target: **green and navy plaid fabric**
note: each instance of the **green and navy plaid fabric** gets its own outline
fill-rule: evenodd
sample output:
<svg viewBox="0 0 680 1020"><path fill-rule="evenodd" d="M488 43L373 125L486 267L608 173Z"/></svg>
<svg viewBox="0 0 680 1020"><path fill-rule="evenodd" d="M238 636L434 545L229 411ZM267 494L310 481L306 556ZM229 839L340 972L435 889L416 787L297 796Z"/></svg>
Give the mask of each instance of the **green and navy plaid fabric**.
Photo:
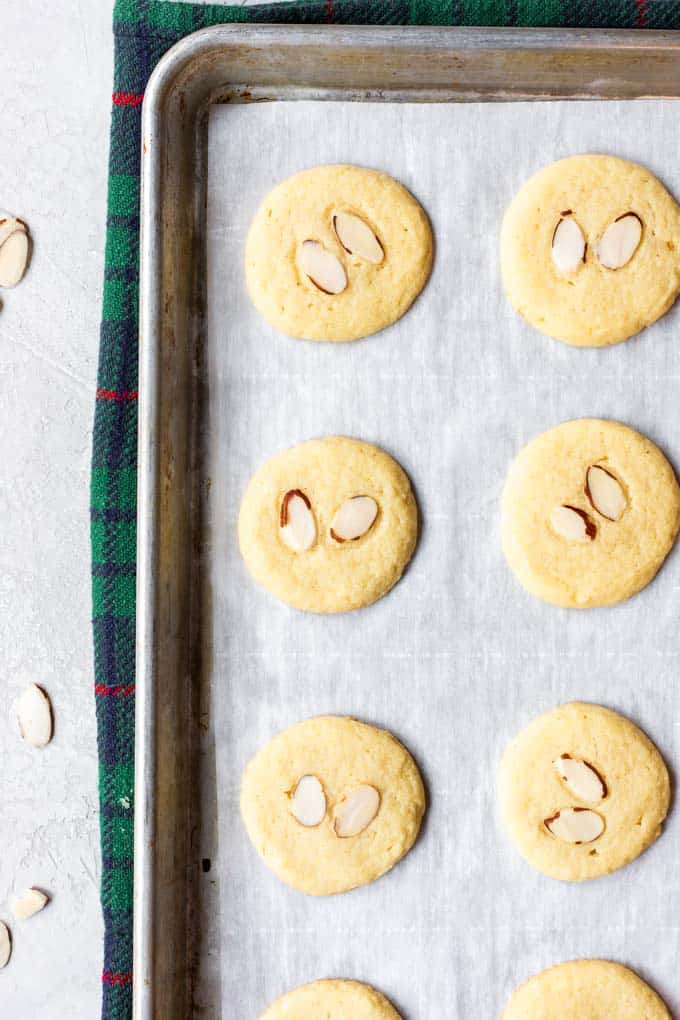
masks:
<svg viewBox="0 0 680 1020"><path fill-rule="evenodd" d="M115 63L111 131L105 276L92 464L91 521L95 687L99 750L102 866L101 893L105 924L103 1020L130 1020L132 979L133 831L135 646L135 542L137 409L137 356L141 105L147 80L162 55L184 35L211 25L236 22L345 23L395 25L462 25L680 28L680 3L675 0L396 0L320 0L253 7L167 3L160 0L117 0L114 11Z"/></svg>

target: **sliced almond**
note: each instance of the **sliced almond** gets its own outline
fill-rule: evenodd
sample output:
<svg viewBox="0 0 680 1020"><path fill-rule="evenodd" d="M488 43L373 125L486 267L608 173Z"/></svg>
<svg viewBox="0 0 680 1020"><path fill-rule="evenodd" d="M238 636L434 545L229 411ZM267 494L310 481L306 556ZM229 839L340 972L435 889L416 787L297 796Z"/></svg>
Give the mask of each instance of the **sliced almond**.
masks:
<svg viewBox="0 0 680 1020"><path fill-rule="evenodd" d="M611 521L619 521L627 507L627 498L622 486L616 477L601 465L591 465L586 472L585 493L593 508L604 517Z"/></svg>
<svg viewBox="0 0 680 1020"><path fill-rule="evenodd" d="M25 222L9 213L0 211L0 247L10 235L17 231L28 232L27 226Z"/></svg>
<svg viewBox="0 0 680 1020"><path fill-rule="evenodd" d="M372 785L362 784L356 787L339 802L335 809L334 830L338 837L345 838L356 836L365 830L377 815L380 807L380 794Z"/></svg>
<svg viewBox="0 0 680 1020"><path fill-rule="evenodd" d="M0 921L0 969L4 968L9 961L12 948L10 931L4 922Z"/></svg>
<svg viewBox="0 0 680 1020"><path fill-rule="evenodd" d="M350 254L358 256L373 264L379 264L384 259L384 251L378 239L371 228L358 216L352 213L344 212L338 212L333 217L333 227L342 247Z"/></svg>
<svg viewBox="0 0 680 1020"><path fill-rule="evenodd" d="M547 829L557 838L564 842L578 845L592 842L601 836L605 828L604 819L596 812L586 808L573 807L563 809L550 818L545 819L544 823Z"/></svg>
<svg viewBox="0 0 680 1020"><path fill-rule="evenodd" d="M643 223L637 213L629 212L619 217L608 226L596 246L596 255L601 265L605 268L612 270L620 269L628 263L639 246L642 234Z"/></svg>
<svg viewBox="0 0 680 1020"><path fill-rule="evenodd" d="M15 229L0 246L0 287L11 288L17 285L23 277L28 262L29 246L28 234L22 229Z"/></svg>
<svg viewBox="0 0 680 1020"><path fill-rule="evenodd" d="M317 288L325 293L333 295L343 292L347 285L347 278L345 270L339 259L332 253L326 250L320 242L315 240L304 240L300 247L300 265L303 271Z"/></svg>
<svg viewBox="0 0 680 1020"><path fill-rule="evenodd" d="M584 542L592 541L596 534L596 527L586 512L578 508L568 505L562 505L554 508L549 516L550 523L556 534L567 541Z"/></svg>
<svg viewBox="0 0 680 1020"><path fill-rule="evenodd" d="M44 748L51 741L53 730L52 714L50 701L46 693L37 684L30 684L20 697L17 703L17 713L20 732L24 740L33 747Z"/></svg>
<svg viewBox="0 0 680 1020"><path fill-rule="evenodd" d="M571 793L579 799L596 804L607 796L607 790L605 782L596 770L582 759L574 758L570 755L565 753L554 761L554 765L560 777Z"/></svg>
<svg viewBox="0 0 680 1020"><path fill-rule="evenodd" d="M12 911L15 917L20 920L26 920L44 909L49 901L49 897L41 891L32 887L21 896L14 898L11 905Z"/></svg>
<svg viewBox="0 0 680 1020"><path fill-rule="evenodd" d="M308 550L313 545L316 538L316 523L309 499L300 489L288 491L284 496L281 504L280 519L280 532L282 540L293 551L298 553Z"/></svg>
<svg viewBox="0 0 680 1020"><path fill-rule="evenodd" d="M378 511L378 503L370 496L357 496L346 500L336 512L331 523L330 534L335 541L341 543L358 539L368 532L375 521Z"/></svg>
<svg viewBox="0 0 680 1020"><path fill-rule="evenodd" d="M322 784L315 775L305 775L298 782L291 800L291 813L300 824L307 827L316 827L322 822L326 814L326 799Z"/></svg>
<svg viewBox="0 0 680 1020"><path fill-rule="evenodd" d="M585 261L586 243L583 233L577 222L572 218L562 218L556 225L552 239L552 256L554 264L560 273L572 273Z"/></svg>

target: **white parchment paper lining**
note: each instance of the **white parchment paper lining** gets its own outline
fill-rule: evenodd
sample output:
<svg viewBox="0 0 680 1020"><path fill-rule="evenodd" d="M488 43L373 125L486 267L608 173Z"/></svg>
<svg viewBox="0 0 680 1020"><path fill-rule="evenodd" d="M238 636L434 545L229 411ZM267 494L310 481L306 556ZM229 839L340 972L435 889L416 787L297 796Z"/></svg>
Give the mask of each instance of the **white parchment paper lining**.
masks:
<svg viewBox="0 0 680 1020"><path fill-rule="evenodd" d="M680 556L674 552L654 584L620 607L571 613L541 604L522 590L504 562L498 537L499 500L507 465L527 439L567 419L589 415L619 419L645 432L680 465L680 312L677 308L636 340L605 350L575 350L538 334L512 311L501 289L497 238L503 210L526 178L550 160L585 151L607 152L643 162L680 198L680 107L673 101L443 105L279 103L214 108L210 124L209 275L210 443L211 513L206 540L212 563L213 714L217 757L222 1018L257 1018L271 1000L299 983L330 975L371 981L389 996L407 1020L494 1019L517 984L544 967L575 957L607 957L632 965L680 1012L680 823L673 812L660 841L633 865L605 879L572 886L544 878L526 865L498 825L494 780L501 749L534 716L568 699L592 700L622 711L647 730L675 769L678 755L678 607ZM432 218L437 255L431 281L413 309L395 326L366 341L343 345L308 343L281 337L260 318L246 296L242 266L245 234L258 204L273 184L302 167L346 161L386 170L412 190ZM247 840L238 812L239 778L246 760L275 733L302 718L325 712L350 714L394 731L418 759L429 790L429 814L416 848L391 874L369 887L338 897L312 900L287 888L264 867ZM240 498L249 476L271 453L308 438L338 432L378 443L398 459L413 481L422 516L421 542L408 574L390 595L368 610L331 618L295 613L254 586L241 563L235 531Z"/></svg>

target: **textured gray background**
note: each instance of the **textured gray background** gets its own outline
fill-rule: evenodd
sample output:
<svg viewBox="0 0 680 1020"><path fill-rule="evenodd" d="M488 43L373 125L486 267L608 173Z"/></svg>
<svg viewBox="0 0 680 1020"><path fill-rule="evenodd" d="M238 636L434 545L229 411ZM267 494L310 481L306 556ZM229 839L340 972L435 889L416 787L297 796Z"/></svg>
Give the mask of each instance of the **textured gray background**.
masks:
<svg viewBox="0 0 680 1020"><path fill-rule="evenodd" d="M301 981L334 974L375 981L412 1020L497 1016L515 984L546 966L574 957L602 955L632 964L677 1006L679 817L673 813L662 841L630 867L606 879L571 887L536 874L509 844L495 819L495 771L504 744L533 717L567 699L593 700L621 710L649 731L673 766L678 756L678 550L645 592L619 607L578 613L544 605L523 592L503 561L498 532L499 499L508 462L527 439L566 419L585 415L618 418L642 430L680 461L678 307L640 338L608 351L570 349L535 332L512 311L501 290L498 262L498 231L503 210L523 181L545 162L580 151L606 151L645 161L680 196L676 103L407 107L290 103L214 109L211 122L209 228L210 458L212 526L207 537L213 558L213 691L219 794L223 1014L241 1020L257 1015L269 1000ZM242 255L247 226L262 196L277 181L301 167L346 160L392 172L420 198L433 221L437 248L433 278L413 308L394 328L354 345L323 345L287 339L269 328L251 306L244 289ZM377 884L341 897L312 900L284 887L257 859L238 820L238 780L244 763L273 733L302 718L327 711L351 714L388 728L404 740L421 765L431 794L425 833L404 862ZM422 514L422 538L410 570L390 595L369 609L332 619L298 614L253 586L237 553L236 524L240 495L250 474L273 452L306 438L337 432L377 442L398 458L414 482Z"/></svg>
<svg viewBox="0 0 680 1020"><path fill-rule="evenodd" d="M35 242L33 264L21 286L0 293L0 652L0 761L2 765L0 824L0 918L9 921L8 897L28 884L41 885L54 896L48 910L26 922L12 922L15 949L10 965L0 973L0 1013L9 1020L91 1018L98 1016L102 951L98 882L97 763L93 698L88 515L89 463L102 282L112 50L110 3L79 0L0 2L0 205L27 219ZM20 742L11 706L17 695L30 680L44 684L53 698L56 720L55 740L44 752L32 751Z"/></svg>

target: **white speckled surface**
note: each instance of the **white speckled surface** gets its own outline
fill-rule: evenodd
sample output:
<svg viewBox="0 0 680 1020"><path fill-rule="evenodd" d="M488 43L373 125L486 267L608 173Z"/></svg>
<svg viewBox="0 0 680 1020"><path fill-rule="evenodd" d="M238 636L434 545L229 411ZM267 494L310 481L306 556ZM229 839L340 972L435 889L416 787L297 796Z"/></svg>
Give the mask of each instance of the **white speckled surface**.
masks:
<svg viewBox="0 0 680 1020"><path fill-rule="evenodd" d="M111 4L102 0L6 0L1 6L0 117L0 205L27 219L34 239L33 262L23 283L14 290L0 292L0 618L0 760L3 772L0 817L0 918L10 924L15 942L12 961L0 974L0 1013L4 1020L95 1018L99 1013L102 931L98 894L99 874L96 735L93 697L88 518L89 466L103 262L109 110L112 66ZM44 685L53 699L57 729L52 744L42 753L21 744L11 704L30 680ZM9 896L31 883L47 890L53 898L47 910L26 922L14 922L9 909Z"/></svg>

